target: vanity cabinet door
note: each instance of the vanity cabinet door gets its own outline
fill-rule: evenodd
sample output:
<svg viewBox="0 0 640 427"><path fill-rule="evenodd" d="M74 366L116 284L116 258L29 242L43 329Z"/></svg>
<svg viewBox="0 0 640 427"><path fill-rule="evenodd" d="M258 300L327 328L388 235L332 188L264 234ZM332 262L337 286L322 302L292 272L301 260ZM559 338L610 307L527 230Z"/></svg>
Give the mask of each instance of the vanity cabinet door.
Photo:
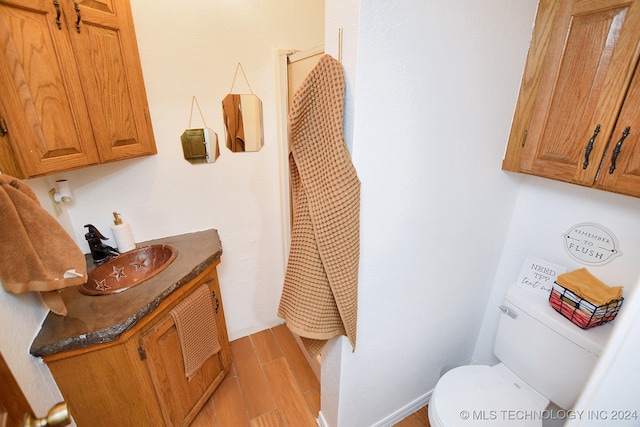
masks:
<svg viewBox="0 0 640 427"><path fill-rule="evenodd" d="M77 1L77 5L73 9L76 13L66 13L65 15L77 61L80 77L94 131L95 140L101 163L155 153L156 149L151 125L139 56L129 0Z"/></svg>
<svg viewBox="0 0 640 427"><path fill-rule="evenodd" d="M209 358L189 381L185 375L182 351L177 330L172 316L168 314L164 317L140 338L141 347L166 426L179 426L188 425L198 413L227 374L230 364L230 353L226 329L216 277L207 282L216 302L216 320L221 348L217 354Z"/></svg>
<svg viewBox="0 0 640 427"><path fill-rule="evenodd" d="M1 0L0 5L0 135L0 171L22 178L91 165L99 162L90 120L85 104L85 98L79 82L79 75L65 22L59 18L52 1L17 0Z"/></svg>
<svg viewBox="0 0 640 427"><path fill-rule="evenodd" d="M627 93L633 77L640 50L640 0L541 0L522 86L503 169L517 171L587 186L597 186L597 179L605 172L601 167L616 141L623 134L617 128L619 115L622 109L636 109L638 98L628 98ZM623 192L629 191L609 186L599 188Z"/></svg>

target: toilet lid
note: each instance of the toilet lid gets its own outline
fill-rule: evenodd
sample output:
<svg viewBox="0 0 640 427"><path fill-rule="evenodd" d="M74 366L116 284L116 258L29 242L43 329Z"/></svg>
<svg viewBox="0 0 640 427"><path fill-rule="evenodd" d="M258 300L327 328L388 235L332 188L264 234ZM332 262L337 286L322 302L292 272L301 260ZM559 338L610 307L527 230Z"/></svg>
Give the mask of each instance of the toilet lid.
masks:
<svg viewBox="0 0 640 427"><path fill-rule="evenodd" d="M436 422L443 426L449 427L458 425L467 427L481 423L488 426L499 426L540 427L545 414L544 410L548 404L547 400L529 387L502 365L497 365L493 367L481 365L472 365L456 368L447 372L436 385L429 405Z"/></svg>

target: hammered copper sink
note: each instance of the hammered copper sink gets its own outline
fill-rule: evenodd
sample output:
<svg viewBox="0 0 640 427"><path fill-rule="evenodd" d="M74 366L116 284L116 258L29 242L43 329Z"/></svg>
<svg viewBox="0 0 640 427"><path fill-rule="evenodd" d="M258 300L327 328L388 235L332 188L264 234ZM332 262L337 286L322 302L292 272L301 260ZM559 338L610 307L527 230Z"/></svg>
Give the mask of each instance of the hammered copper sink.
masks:
<svg viewBox="0 0 640 427"><path fill-rule="evenodd" d="M140 284L161 272L173 262L177 255L177 249L170 245L151 245L142 247L120 255L97 267L89 273L87 283L79 286L79 291L83 294L92 296L107 295L122 292Z"/></svg>

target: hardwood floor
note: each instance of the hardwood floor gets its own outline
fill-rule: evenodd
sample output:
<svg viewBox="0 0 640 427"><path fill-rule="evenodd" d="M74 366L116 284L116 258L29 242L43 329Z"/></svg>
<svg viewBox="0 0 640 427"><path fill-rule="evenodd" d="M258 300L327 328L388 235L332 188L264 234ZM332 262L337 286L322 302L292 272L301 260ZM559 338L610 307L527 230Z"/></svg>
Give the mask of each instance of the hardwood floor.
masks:
<svg viewBox="0 0 640 427"><path fill-rule="evenodd" d="M317 427L316 419L320 408L320 384L295 340L284 324L234 341L230 343L233 361L230 371L225 379L190 426L194 427L307 427Z"/></svg>
<svg viewBox="0 0 640 427"><path fill-rule="evenodd" d="M320 407L320 384L291 333L284 324L237 340L230 342L233 361L230 372L192 423L190 427L318 427L316 421ZM397 427L429 427L426 406L395 425Z"/></svg>
<svg viewBox="0 0 640 427"><path fill-rule="evenodd" d="M430 427L430 424L428 418L427 405L414 413L400 422L394 425L394 427Z"/></svg>

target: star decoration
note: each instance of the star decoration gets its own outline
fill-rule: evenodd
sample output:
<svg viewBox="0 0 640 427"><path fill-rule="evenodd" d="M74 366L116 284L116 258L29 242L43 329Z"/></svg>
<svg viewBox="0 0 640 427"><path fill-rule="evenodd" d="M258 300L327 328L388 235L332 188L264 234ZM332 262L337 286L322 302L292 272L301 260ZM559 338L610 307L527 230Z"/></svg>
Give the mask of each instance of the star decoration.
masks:
<svg viewBox="0 0 640 427"><path fill-rule="evenodd" d="M112 288L106 283L106 279L105 279L98 281L99 280L94 280L96 286L96 290L103 291L110 289Z"/></svg>
<svg viewBox="0 0 640 427"><path fill-rule="evenodd" d="M110 277L114 277L118 282L121 278L126 277L127 277L125 273L124 272L125 267L123 267L119 268L114 265L113 267L112 265L113 270L111 274L109 274Z"/></svg>
<svg viewBox="0 0 640 427"><path fill-rule="evenodd" d="M135 267L136 271L144 267L146 267L146 258L137 257L134 262L130 263L131 266Z"/></svg>

